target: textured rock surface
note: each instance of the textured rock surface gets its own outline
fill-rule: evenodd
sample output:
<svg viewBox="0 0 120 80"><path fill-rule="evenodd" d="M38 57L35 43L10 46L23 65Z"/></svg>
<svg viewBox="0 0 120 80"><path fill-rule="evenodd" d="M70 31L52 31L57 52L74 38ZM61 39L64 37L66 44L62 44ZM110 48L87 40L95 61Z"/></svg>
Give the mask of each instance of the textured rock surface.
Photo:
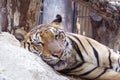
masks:
<svg viewBox="0 0 120 80"><path fill-rule="evenodd" d="M11 44L16 46L20 46L20 42L12 35L6 32L2 32L1 34L0 32L0 41L4 42L2 43Z"/></svg>

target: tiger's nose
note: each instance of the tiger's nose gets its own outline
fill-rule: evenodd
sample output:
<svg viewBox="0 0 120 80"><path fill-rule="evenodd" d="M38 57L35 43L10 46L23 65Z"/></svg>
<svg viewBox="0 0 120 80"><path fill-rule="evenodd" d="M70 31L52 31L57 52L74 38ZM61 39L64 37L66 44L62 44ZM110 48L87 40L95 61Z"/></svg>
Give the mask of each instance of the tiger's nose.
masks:
<svg viewBox="0 0 120 80"><path fill-rule="evenodd" d="M55 52L51 55L58 58L60 58L62 56L63 52L63 50L59 50L59 52Z"/></svg>

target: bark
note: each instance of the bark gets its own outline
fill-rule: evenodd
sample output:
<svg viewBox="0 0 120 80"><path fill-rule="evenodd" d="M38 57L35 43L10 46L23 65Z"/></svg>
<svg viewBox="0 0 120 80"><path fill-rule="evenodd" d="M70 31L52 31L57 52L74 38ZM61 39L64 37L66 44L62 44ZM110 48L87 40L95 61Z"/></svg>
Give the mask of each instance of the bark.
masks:
<svg viewBox="0 0 120 80"><path fill-rule="evenodd" d="M114 1L110 0L78 0L80 1L76 0L72 0L78 2L79 2L87 6L93 13L90 14L92 26L93 32L93 38L106 45L113 49L118 50L120 49L120 34L119 36L120 32L120 2L116 0L117 1L113 0Z"/></svg>
<svg viewBox="0 0 120 80"><path fill-rule="evenodd" d="M54 20L57 14L60 14L62 16L63 20L62 26L64 30L65 31L72 32L72 4L71 0L44 0L43 5L43 22L41 23L49 23L53 20Z"/></svg>
<svg viewBox="0 0 120 80"><path fill-rule="evenodd" d="M0 0L0 32L3 31L7 31L7 25L8 27L7 22L8 24L7 15L7 10L6 6L7 2L6 0Z"/></svg>
<svg viewBox="0 0 120 80"><path fill-rule="evenodd" d="M24 39L23 38L23 34L24 36L30 29L39 24L38 22L39 22L40 11L42 2L40 1L42 0L0 0L0 30L1 30L0 32L3 31L9 32L13 34L18 38L22 38L20 40Z"/></svg>
<svg viewBox="0 0 120 80"><path fill-rule="evenodd" d="M42 5L42 0L30 0L30 2L27 14L26 13L27 19L26 20L28 25L30 28L30 29L39 24L39 18Z"/></svg>
<svg viewBox="0 0 120 80"><path fill-rule="evenodd" d="M8 21L9 19L9 26L12 30L12 28L15 29L23 28L24 30L28 32L29 30L30 29L34 26L38 24L37 21L38 23L38 18L40 17L37 17L41 14L38 12L40 12L41 0L7 0L8 5L7 9L8 7L8 15L9 13L8 17L9 15Z"/></svg>

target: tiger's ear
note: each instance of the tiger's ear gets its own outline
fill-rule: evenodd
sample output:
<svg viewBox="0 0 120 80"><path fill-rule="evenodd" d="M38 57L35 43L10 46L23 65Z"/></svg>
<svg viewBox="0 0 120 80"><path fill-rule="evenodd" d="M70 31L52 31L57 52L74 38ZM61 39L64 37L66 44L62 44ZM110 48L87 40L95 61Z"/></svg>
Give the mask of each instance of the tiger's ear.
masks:
<svg viewBox="0 0 120 80"><path fill-rule="evenodd" d="M62 19L61 15L57 14L56 16L56 20L55 18L50 25L55 28L61 28Z"/></svg>

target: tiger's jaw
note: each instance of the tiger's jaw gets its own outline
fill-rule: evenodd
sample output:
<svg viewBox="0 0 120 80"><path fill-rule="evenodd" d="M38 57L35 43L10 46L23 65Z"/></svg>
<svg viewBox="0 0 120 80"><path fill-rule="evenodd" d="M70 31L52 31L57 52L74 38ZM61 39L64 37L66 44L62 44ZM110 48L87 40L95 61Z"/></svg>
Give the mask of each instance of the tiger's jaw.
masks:
<svg viewBox="0 0 120 80"><path fill-rule="evenodd" d="M67 66L67 58L61 59L60 59L56 57L50 56L52 57L48 58L41 56L42 60L44 61L54 69L60 71L58 70L62 70L66 68Z"/></svg>
<svg viewBox="0 0 120 80"><path fill-rule="evenodd" d="M63 70L68 66L66 65L68 65L66 61L61 60L54 65L52 65L53 68L58 71Z"/></svg>
<svg viewBox="0 0 120 80"><path fill-rule="evenodd" d="M61 70L69 69L74 66L77 65L75 63L77 63L75 59L75 55L72 54L72 53L66 53L61 57L61 59L58 60L59 61L53 64L50 64L47 62L52 68L58 71L61 71ZM57 60L56 61L57 61Z"/></svg>
<svg viewBox="0 0 120 80"><path fill-rule="evenodd" d="M64 52L60 58L59 58L55 56L51 55L48 57L45 56L41 54L42 55L40 55L42 60L52 67L54 69L58 71L65 69L68 65L67 61L68 62L69 55L70 57L69 53L65 52Z"/></svg>
<svg viewBox="0 0 120 80"><path fill-rule="evenodd" d="M66 50L68 51L65 51L61 57L62 58L59 58L52 56L48 58L44 57L41 56L41 57L43 60L44 61L54 69L58 71L65 70L63 69L68 69L70 67L74 65L72 64L76 63L74 61L76 60L72 60L75 58L73 54L71 53L69 52L71 51Z"/></svg>

